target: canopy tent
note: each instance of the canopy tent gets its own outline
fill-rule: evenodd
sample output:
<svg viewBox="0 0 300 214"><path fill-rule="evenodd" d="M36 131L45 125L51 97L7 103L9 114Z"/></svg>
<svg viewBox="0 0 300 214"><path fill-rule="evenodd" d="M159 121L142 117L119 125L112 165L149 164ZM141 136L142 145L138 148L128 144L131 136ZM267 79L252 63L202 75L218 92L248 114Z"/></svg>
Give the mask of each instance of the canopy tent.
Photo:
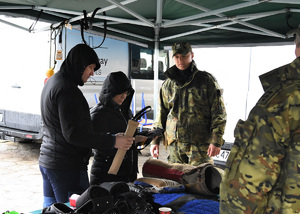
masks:
<svg viewBox="0 0 300 214"><path fill-rule="evenodd" d="M107 20L107 36L116 38L149 46L155 46L155 41L159 41L160 47L169 46L178 41L188 41L193 45L211 45L215 46L234 45L238 45L243 46L251 44L283 43L289 40L286 34L290 29L298 26L300 21L300 0L294 0L186 0L158 0L154 1L144 0L66 0L62 1L56 0L0 0L0 14L37 19L50 22L52 27L56 27L62 22L67 22L76 26L83 17L83 10L87 11L87 17L91 17L93 12L96 8L100 8L94 18L92 30L103 34L103 20ZM46 29L30 29L30 31L35 32Z"/></svg>
<svg viewBox="0 0 300 214"><path fill-rule="evenodd" d="M240 46L261 45L290 43L294 38L286 33L300 24L300 0L185 0L81 0L0 0L0 15L6 15L20 17L25 17L33 19L33 25L29 28L4 21L0 19L0 21L31 32L36 32L70 24L74 27L80 27L81 20L86 20L93 24L89 31L131 43L154 48L155 52L154 67L155 79L158 79L158 49L169 46L178 41L188 41L194 46ZM49 27L35 30L34 23L38 20L49 22ZM154 94L154 99L157 100L157 81L155 81Z"/></svg>

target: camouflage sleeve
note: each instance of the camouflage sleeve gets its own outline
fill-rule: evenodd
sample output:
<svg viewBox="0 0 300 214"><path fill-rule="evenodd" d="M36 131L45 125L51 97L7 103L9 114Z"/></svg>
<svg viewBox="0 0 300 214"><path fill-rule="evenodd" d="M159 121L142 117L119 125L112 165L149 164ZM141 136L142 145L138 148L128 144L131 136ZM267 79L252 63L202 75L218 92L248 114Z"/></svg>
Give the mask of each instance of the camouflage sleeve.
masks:
<svg viewBox="0 0 300 214"><path fill-rule="evenodd" d="M237 125L234 132L235 138L234 146L232 147L230 155L226 164L227 167L220 187L220 213L245 213L264 213L269 199L269 195L273 188L280 174L281 168L281 162L284 156L285 151L284 147L279 141L274 138L276 135L269 122L270 115L262 109L256 109L255 118L245 121L240 120ZM274 121L274 125L278 122ZM257 115L264 115L260 117Z"/></svg>
<svg viewBox="0 0 300 214"><path fill-rule="evenodd" d="M274 86L264 93L256 105L251 111L246 122L240 120L237 125L234 132L235 141L226 164L225 174L223 176L220 188L220 213L242 214L251 213L300 213L300 196L299 173L300 151L300 119L299 115L300 92L299 94L300 83L293 80L283 82Z"/></svg>
<svg viewBox="0 0 300 214"><path fill-rule="evenodd" d="M163 99L163 90L164 84L163 84L160 90L159 103L158 108L157 106L157 111L155 120L153 125L153 129L158 129L156 128L164 129L165 131L167 116L169 112L168 107L164 104L168 102ZM155 144L159 145L162 140L163 142L163 135L161 135L155 140L151 142L152 145Z"/></svg>
<svg viewBox="0 0 300 214"><path fill-rule="evenodd" d="M225 128L227 117L223 97L223 91L220 87L216 80L213 78L211 78L212 81L208 87L210 87L210 91L211 95L210 94L211 101L210 99L211 105L211 118L212 116L211 123L211 133L212 131L211 143L218 147L221 147L224 143L223 136Z"/></svg>

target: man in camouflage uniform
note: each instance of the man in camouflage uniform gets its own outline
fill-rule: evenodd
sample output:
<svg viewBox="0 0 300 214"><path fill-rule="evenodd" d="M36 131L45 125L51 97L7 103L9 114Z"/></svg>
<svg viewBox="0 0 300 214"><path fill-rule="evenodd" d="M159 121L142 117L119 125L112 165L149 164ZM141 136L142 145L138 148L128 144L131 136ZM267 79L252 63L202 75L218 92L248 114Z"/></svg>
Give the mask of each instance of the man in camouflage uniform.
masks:
<svg viewBox="0 0 300 214"><path fill-rule="evenodd" d="M220 189L220 213L224 214L273 213L273 214L282 213L288 214L293 213L300 213L300 38L298 33L295 40L296 46L296 54L297 58L291 63L278 68L260 76L261 81L265 92L256 105L251 111L247 120L238 122L234 132L235 138L234 146L232 147L230 155L227 161L227 165Z"/></svg>
<svg viewBox="0 0 300 214"><path fill-rule="evenodd" d="M165 130L164 137L164 143L169 146L169 152L168 163L186 163L192 165L199 165L205 162L214 163L211 157L219 154L220 148L224 142L223 137L226 121L226 113L221 90L215 78L207 72L198 70L193 60L194 54L189 43L183 42L181 43L175 43L172 48L175 65L167 70L165 74L167 78L160 90L160 103L157 116L154 124L154 128L162 128ZM152 142L150 150L153 157L158 157L159 153L159 145L160 137Z"/></svg>

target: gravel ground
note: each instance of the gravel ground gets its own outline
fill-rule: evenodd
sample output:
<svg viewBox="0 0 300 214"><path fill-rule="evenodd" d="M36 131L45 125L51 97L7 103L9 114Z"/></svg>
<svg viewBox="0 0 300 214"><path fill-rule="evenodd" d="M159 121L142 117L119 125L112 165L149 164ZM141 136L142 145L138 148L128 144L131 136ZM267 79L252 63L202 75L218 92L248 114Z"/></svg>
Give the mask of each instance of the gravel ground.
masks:
<svg viewBox="0 0 300 214"><path fill-rule="evenodd" d="M0 140L0 213L7 211L15 211L21 213L28 213L42 208L43 199L42 186L42 177L39 170L38 161L40 145L39 143L20 143ZM140 173L144 163L150 156L149 148L147 147L139 157L139 165ZM166 148L160 148L160 160L166 160L167 154ZM141 172L138 177L142 177Z"/></svg>

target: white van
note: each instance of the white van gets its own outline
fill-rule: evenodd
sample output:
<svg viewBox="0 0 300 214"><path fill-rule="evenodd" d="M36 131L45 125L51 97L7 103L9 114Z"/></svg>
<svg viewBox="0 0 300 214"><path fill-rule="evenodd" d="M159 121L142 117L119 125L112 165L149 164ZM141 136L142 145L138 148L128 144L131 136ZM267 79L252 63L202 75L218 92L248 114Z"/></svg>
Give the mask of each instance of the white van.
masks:
<svg viewBox="0 0 300 214"><path fill-rule="evenodd" d="M63 59L67 56L68 51L77 44L82 42L80 31L65 29L62 31L61 44L51 41L55 32L50 36L48 32L41 32L33 34L17 29L9 31L0 28L1 34L1 47L8 47L7 49L1 48L0 55L1 60L0 71L0 139L6 139L14 141L40 141L42 137L41 128L40 98L47 70L54 65L54 56L56 51L61 50L63 53ZM88 102L90 107L94 106L98 101L98 97L104 80L110 72L119 71L123 71L131 80L136 91L134 100L132 104L132 110L137 111L141 109L142 105L153 107L154 76L153 67L153 50L113 39L106 38L103 44L100 48L95 49L98 55L101 66L83 87L79 87L82 91ZM159 88L165 77L163 73L168 67L168 52L164 50L159 53ZM85 33L84 36L85 41L92 47L98 46L104 38L93 34ZM57 60L55 66L55 71L59 70L62 60ZM153 112L146 114L149 119L153 118Z"/></svg>

